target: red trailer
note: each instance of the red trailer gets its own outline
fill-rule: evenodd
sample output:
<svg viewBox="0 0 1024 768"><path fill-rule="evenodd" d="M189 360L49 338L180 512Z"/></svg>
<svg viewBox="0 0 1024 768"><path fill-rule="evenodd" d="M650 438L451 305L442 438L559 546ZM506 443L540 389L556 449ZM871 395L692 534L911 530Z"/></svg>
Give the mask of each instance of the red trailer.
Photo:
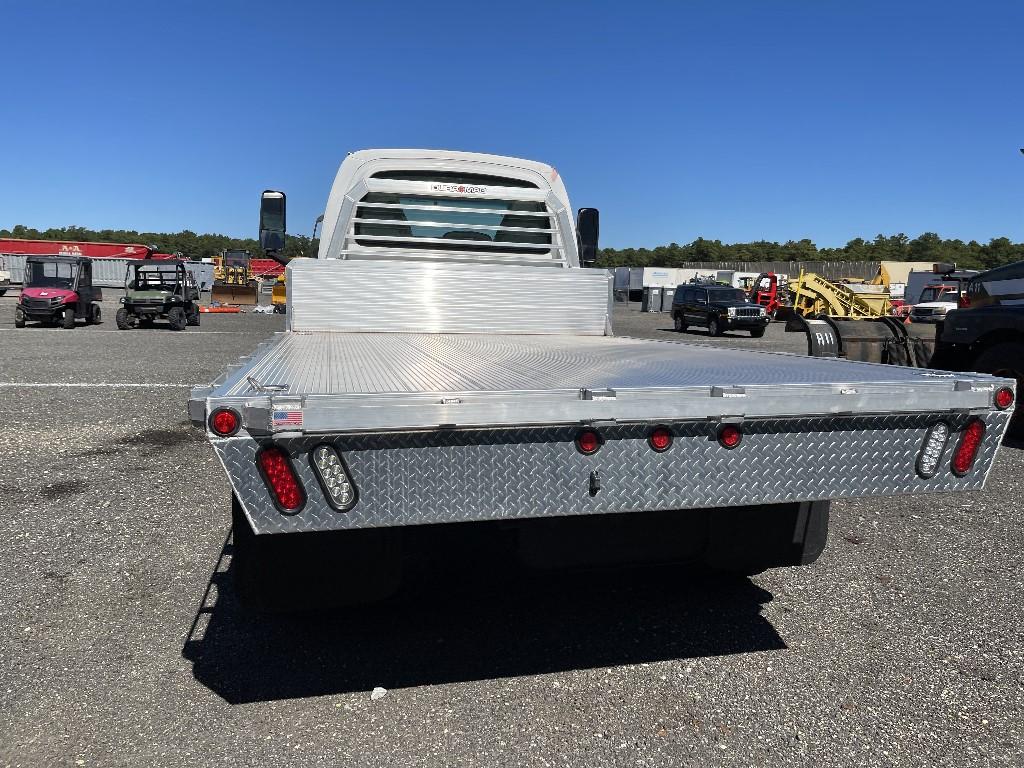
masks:
<svg viewBox="0 0 1024 768"><path fill-rule="evenodd" d="M33 240L10 238L0 238L0 254L80 257L97 258L142 259L146 258L165 259L176 258L173 254L158 253L150 246L139 244L126 244L78 241Z"/></svg>

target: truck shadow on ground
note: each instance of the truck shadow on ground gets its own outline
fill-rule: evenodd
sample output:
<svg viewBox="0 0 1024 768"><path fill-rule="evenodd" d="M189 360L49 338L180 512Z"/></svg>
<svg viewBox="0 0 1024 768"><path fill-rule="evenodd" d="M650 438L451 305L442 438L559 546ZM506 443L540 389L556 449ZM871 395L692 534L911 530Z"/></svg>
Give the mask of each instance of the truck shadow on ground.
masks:
<svg viewBox="0 0 1024 768"><path fill-rule="evenodd" d="M243 610L233 595L230 533L182 652L191 663L197 680L231 704L372 690L376 685L391 689L666 660L784 649L785 643L760 611L773 596L746 578L702 575L681 565L538 572L498 558L463 552L432 552L429 561L407 562L403 591L394 597L376 605L291 616L254 615Z"/></svg>

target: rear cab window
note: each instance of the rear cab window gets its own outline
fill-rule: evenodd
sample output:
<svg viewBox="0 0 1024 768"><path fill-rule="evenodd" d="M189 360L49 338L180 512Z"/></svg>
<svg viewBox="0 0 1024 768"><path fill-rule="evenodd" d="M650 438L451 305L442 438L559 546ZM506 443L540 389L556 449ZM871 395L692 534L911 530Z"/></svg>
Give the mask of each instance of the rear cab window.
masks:
<svg viewBox="0 0 1024 768"><path fill-rule="evenodd" d="M416 249L438 251L484 252L488 254L521 254L541 256L552 253L555 232L550 211L544 201L466 197L428 193L432 186L440 192L465 192L471 195L474 188L498 187L537 190L537 185L521 179L488 175L426 171L386 171L373 174L370 179L429 183L424 192L369 192L362 197L356 209L353 232L357 245L373 249Z"/></svg>

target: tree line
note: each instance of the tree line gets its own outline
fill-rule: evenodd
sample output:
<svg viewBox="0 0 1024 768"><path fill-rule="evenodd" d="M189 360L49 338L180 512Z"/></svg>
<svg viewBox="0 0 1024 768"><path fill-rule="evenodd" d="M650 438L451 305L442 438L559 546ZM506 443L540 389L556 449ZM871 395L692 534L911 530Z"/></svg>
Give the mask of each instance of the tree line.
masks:
<svg viewBox="0 0 1024 768"><path fill-rule="evenodd" d="M674 267L689 262L772 261L892 261L953 262L966 268L986 269L1024 259L1024 243L1015 243L1005 237L993 238L987 243L942 238L936 233L926 232L913 239L902 233L887 236L880 234L872 240L856 238L839 248L818 248L809 238L781 243L769 241L730 244L699 238L686 245L674 243L654 248L601 249L597 264L602 267L633 266Z"/></svg>
<svg viewBox="0 0 1024 768"><path fill-rule="evenodd" d="M879 234L872 240L856 238L839 248L820 248L808 238L783 242L757 241L747 243L729 243L701 238L684 245L673 243L653 248L600 249L597 265L603 267L626 266L674 267L689 262L762 261L895 261L954 262L966 268L985 269L1024 259L1024 243L1015 243L1005 237L993 238L987 243L942 238L936 233L926 232L913 239L902 233L887 236ZM71 226L41 230L17 225L9 230L0 228L0 236L26 239L137 243L155 246L160 252L177 253L194 260L216 255L226 248L249 250L257 258L265 256L256 239L236 238L218 234L200 234L187 230L176 233L157 233L128 230L93 230L83 227ZM295 234L288 238L284 254L288 258L303 255L315 255L319 241Z"/></svg>

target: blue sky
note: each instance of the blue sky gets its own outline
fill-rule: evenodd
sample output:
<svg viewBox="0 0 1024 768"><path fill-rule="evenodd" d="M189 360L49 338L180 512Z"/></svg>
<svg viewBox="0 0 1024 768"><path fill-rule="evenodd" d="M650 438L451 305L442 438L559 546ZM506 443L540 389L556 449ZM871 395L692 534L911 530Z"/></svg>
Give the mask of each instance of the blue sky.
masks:
<svg viewBox="0 0 1024 768"><path fill-rule="evenodd" d="M270 186L288 192L290 230L308 234L344 153L366 147L423 146L485 151L544 160L558 166L575 204L602 210L602 245L619 247L688 242L698 236L734 241L809 237L822 246L841 245L854 236L903 231L984 240L1001 234L1024 241L1024 103L1022 97L1024 6L1021 2L754 2L502 3L102 2L0 1L4 40L0 87L0 227L81 225L96 228L212 232L254 237L259 190Z"/></svg>

